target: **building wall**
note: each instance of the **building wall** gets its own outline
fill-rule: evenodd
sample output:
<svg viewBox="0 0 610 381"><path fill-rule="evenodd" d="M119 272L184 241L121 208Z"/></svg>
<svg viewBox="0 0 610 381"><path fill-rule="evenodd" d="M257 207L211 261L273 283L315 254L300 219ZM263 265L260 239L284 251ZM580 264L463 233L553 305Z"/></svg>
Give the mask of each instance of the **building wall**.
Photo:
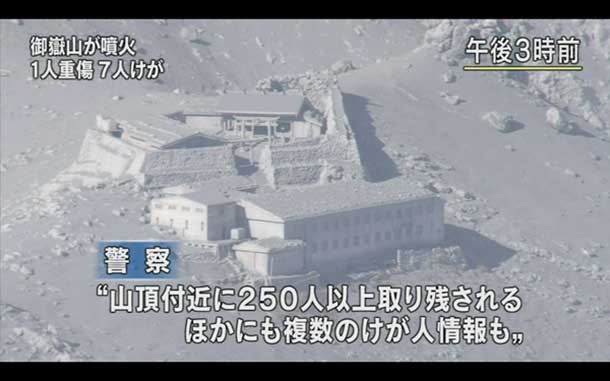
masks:
<svg viewBox="0 0 610 381"><path fill-rule="evenodd" d="M288 249L270 254L266 253L240 250L235 250L236 257L248 270L264 276L292 275L299 274L304 272L303 248L296 248L294 249Z"/></svg>
<svg viewBox="0 0 610 381"><path fill-rule="evenodd" d="M222 145L224 146L184 149L177 149L159 150L148 152L142 166L142 171L144 175L144 185L151 188L167 187L215 179L227 176L237 175L237 169L232 145Z"/></svg>
<svg viewBox="0 0 610 381"><path fill-rule="evenodd" d="M260 239L274 237L285 238L284 227L283 223L269 221L259 220L255 220L249 219L247 224L250 236L256 239Z"/></svg>
<svg viewBox="0 0 610 381"><path fill-rule="evenodd" d="M271 256L270 271L270 275L291 275L303 273L305 268L304 257L304 248L297 248L293 249L287 249L280 252L274 253Z"/></svg>
<svg viewBox="0 0 610 381"><path fill-rule="evenodd" d="M275 237L281 238L285 238L284 229L284 222L268 212L251 203L242 201L238 207L238 225L247 229L250 237L254 239L259 239Z"/></svg>
<svg viewBox="0 0 610 381"><path fill-rule="evenodd" d="M207 206L208 232L208 240L219 240L230 239L230 230L238 226L237 217L237 207L235 203L229 203L227 204Z"/></svg>
<svg viewBox="0 0 610 381"><path fill-rule="evenodd" d="M269 274L269 255L264 253L260 253L247 251L235 250L235 254L237 259L242 263L247 270L257 274L268 276Z"/></svg>
<svg viewBox="0 0 610 381"><path fill-rule="evenodd" d="M210 241L226 239L230 239L230 229L237 227L236 205L233 203L208 206L195 203L190 200L177 197L153 200L151 203L151 224L170 227L174 229L179 236L187 239L194 240Z"/></svg>
<svg viewBox="0 0 610 381"><path fill-rule="evenodd" d="M179 236L189 239L198 240L208 240L208 223L206 206L202 205L198 205L186 199L172 198L152 200L151 205L151 224L170 227L174 229Z"/></svg>
<svg viewBox="0 0 610 381"><path fill-rule="evenodd" d="M286 239L300 239L306 242L305 261L307 268L313 268L330 263L343 262L358 258L366 259L369 255L381 255L385 250L389 251L397 248L422 246L441 243L444 238L443 201L437 198L407 201L403 203L369 208L286 222Z"/></svg>

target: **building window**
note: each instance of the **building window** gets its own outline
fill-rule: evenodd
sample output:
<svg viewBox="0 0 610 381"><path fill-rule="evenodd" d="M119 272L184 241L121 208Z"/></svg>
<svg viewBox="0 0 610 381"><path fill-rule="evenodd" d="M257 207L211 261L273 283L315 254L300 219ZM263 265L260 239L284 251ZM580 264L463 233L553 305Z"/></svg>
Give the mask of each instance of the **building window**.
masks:
<svg viewBox="0 0 610 381"><path fill-rule="evenodd" d="M380 221L382 217L382 212L378 210L375 213L375 219L376 221Z"/></svg>
<svg viewBox="0 0 610 381"><path fill-rule="evenodd" d="M333 224L335 229L339 229L339 220L337 219L335 219Z"/></svg>
<svg viewBox="0 0 610 381"><path fill-rule="evenodd" d="M417 225L415 231L415 235L416 237L420 237L422 235L423 229L421 225Z"/></svg>
<svg viewBox="0 0 610 381"><path fill-rule="evenodd" d="M343 226L346 228L350 226L350 221L348 217L345 217L343 220Z"/></svg>
<svg viewBox="0 0 610 381"><path fill-rule="evenodd" d="M203 213L203 208L197 208L194 210L198 213Z"/></svg>
<svg viewBox="0 0 610 381"><path fill-rule="evenodd" d="M185 220L184 223L184 229L187 230L188 230L189 226L189 220Z"/></svg>
<svg viewBox="0 0 610 381"><path fill-rule="evenodd" d="M280 121L276 127L276 132L281 133L286 133L290 132L290 126L291 126L290 122L282 121L281 123Z"/></svg>
<svg viewBox="0 0 610 381"><path fill-rule="evenodd" d="M156 217L155 220L155 222L158 226L159 224L159 217Z"/></svg>
<svg viewBox="0 0 610 381"><path fill-rule="evenodd" d="M412 216L412 210L409 206L407 209L406 207L406 213L407 217L411 218Z"/></svg>
<svg viewBox="0 0 610 381"><path fill-rule="evenodd" d="M421 204L420 204L416 206L415 215L419 216L423 214L423 208Z"/></svg>
<svg viewBox="0 0 610 381"><path fill-rule="evenodd" d="M200 224L200 228L202 232L205 230L205 222L201 222Z"/></svg>
<svg viewBox="0 0 610 381"><path fill-rule="evenodd" d="M317 224L316 222L312 222L310 226L311 233L312 232L316 232L317 230Z"/></svg>
<svg viewBox="0 0 610 381"><path fill-rule="evenodd" d="M323 221L323 227L324 231L327 231L329 228L329 224L328 220L324 220L326 221Z"/></svg>
<svg viewBox="0 0 610 381"><path fill-rule="evenodd" d="M349 246L349 238L347 237L345 237L343 241L343 248L348 248Z"/></svg>
<svg viewBox="0 0 610 381"><path fill-rule="evenodd" d="M411 237L413 228L413 225L410 223L409 223L406 228L406 233L407 237Z"/></svg>
<svg viewBox="0 0 610 381"><path fill-rule="evenodd" d="M392 231L389 230L385 231L384 237L386 241L392 240L391 239L391 232Z"/></svg>
<svg viewBox="0 0 610 381"><path fill-rule="evenodd" d="M218 209L218 215L221 216L224 214L224 207L222 206L221 205Z"/></svg>
<svg viewBox="0 0 610 381"><path fill-rule="evenodd" d="M169 221L169 226L172 227L173 227L173 225L174 221L171 217Z"/></svg>
<svg viewBox="0 0 610 381"><path fill-rule="evenodd" d="M332 248L335 250L339 248L339 244L338 239L333 239L332 244Z"/></svg>
<svg viewBox="0 0 610 381"><path fill-rule="evenodd" d="M380 242L381 240L381 233L379 232L375 232L375 242Z"/></svg>
<svg viewBox="0 0 610 381"><path fill-rule="evenodd" d="M360 237L358 236L354 236L353 241L353 245L355 246L359 246L360 244Z"/></svg>
<svg viewBox="0 0 610 381"><path fill-rule="evenodd" d="M156 209L162 209L162 205L160 204L155 204L152 206Z"/></svg>
<svg viewBox="0 0 610 381"><path fill-rule="evenodd" d="M183 206L181 209L183 211L190 212L190 208L188 207Z"/></svg>
<svg viewBox="0 0 610 381"><path fill-rule="evenodd" d="M360 224L360 217L361 216L357 215L354 218L354 224L355 226L359 226Z"/></svg>
<svg viewBox="0 0 610 381"><path fill-rule="evenodd" d="M328 248L328 241L323 241L321 245L321 247L322 251L326 251Z"/></svg>
<svg viewBox="0 0 610 381"><path fill-rule="evenodd" d="M397 219L401 219L402 217L402 211L399 209L397 209L396 212L396 217Z"/></svg>
<svg viewBox="0 0 610 381"><path fill-rule="evenodd" d="M176 205L170 204L169 206L168 204L168 209L172 210L176 210L177 206L176 208Z"/></svg>
<svg viewBox="0 0 610 381"><path fill-rule="evenodd" d="M315 243L312 243L311 247L311 251L312 253L316 253L318 249L318 247L317 243L313 242Z"/></svg>
<svg viewBox="0 0 610 381"><path fill-rule="evenodd" d="M370 222L370 212L366 212L366 214L364 216L364 222L365 224L369 224Z"/></svg>
<svg viewBox="0 0 610 381"><path fill-rule="evenodd" d="M364 235L364 243L365 245L369 245L370 243L370 238L371 238L369 234L365 234L367 235Z"/></svg>
<svg viewBox="0 0 610 381"><path fill-rule="evenodd" d="M434 204L432 201L430 202L426 205L426 211L428 214L432 214L434 210Z"/></svg>
<svg viewBox="0 0 610 381"><path fill-rule="evenodd" d="M392 218L392 212L391 210L387 210L386 213L386 218L387 220L391 220Z"/></svg>
<svg viewBox="0 0 610 381"><path fill-rule="evenodd" d="M394 240L398 240L402 239L402 229L398 228L394 230Z"/></svg>

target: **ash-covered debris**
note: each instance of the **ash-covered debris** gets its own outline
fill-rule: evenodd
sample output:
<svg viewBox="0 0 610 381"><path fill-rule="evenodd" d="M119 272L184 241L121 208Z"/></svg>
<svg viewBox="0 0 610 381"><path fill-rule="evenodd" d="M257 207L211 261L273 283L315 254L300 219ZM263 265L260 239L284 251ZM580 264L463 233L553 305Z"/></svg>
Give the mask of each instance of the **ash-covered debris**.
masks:
<svg viewBox="0 0 610 381"><path fill-rule="evenodd" d="M330 89L336 86L338 82L337 75L357 69L350 60L341 60L334 63L329 69L319 70L309 70L304 73L298 74L275 75L259 80L255 87L256 90L264 93L271 92L298 92L306 96L315 108L319 110L324 110L323 100Z"/></svg>
<svg viewBox="0 0 610 381"><path fill-rule="evenodd" d="M507 133L512 132L517 130L521 127L519 122L517 122L511 114L496 111L492 111L484 114L481 118L488 123L491 127L498 131L503 133Z"/></svg>
<svg viewBox="0 0 610 381"><path fill-rule="evenodd" d="M62 338L57 327L42 320L28 311L3 302L0 306L2 340L0 352L0 359L7 361L82 361L91 358L82 351L79 344Z"/></svg>
<svg viewBox="0 0 610 381"><path fill-rule="evenodd" d="M461 270L467 269L466 259L462 250L459 246L452 246L450 247L439 247L428 249L414 249L398 250L396 259L398 268L404 271L413 271L423 269L433 269L439 266L447 266Z"/></svg>
<svg viewBox="0 0 610 381"><path fill-rule="evenodd" d="M452 71L447 71L449 72L444 73L442 77L443 81L446 83L454 83L457 79L457 78L456 74Z"/></svg>
<svg viewBox="0 0 610 381"><path fill-rule="evenodd" d="M355 65L349 60L339 60L332 64L330 68L331 72L336 75L348 72L356 69Z"/></svg>
<svg viewBox="0 0 610 381"><path fill-rule="evenodd" d="M599 20L579 20L577 24L564 21L551 24L520 20L426 20L421 23L427 28L424 39L425 44L436 50L440 59L452 67L463 63L470 62L464 51L470 37L475 36L488 39L502 35L513 41L520 37L533 37L542 33L556 35L575 36L600 53L607 59L610 54L610 26ZM534 73L511 72L496 74L497 78L506 85L524 88L533 98L536 103L542 105L553 105L566 109L571 114L583 119L601 133L600 137L605 138L610 135L610 118L604 97L605 85L598 88L582 79L578 74L566 72L538 72ZM488 57L482 56L484 65Z"/></svg>
<svg viewBox="0 0 610 381"><path fill-rule="evenodd" d="M546 122L554 129L559 133L570 134L574 132L574 127L566 118L562 111L555 107L552 107L547 110L546 115Z"/></svg>
<svg viewBox="0 0 610 381"><path fill-rule="evenodd" d="M440 92L440 97L446 101L448 103L452 105L458 105L466 101L459 96L460 95L453 94L446 92Z"/></svg>

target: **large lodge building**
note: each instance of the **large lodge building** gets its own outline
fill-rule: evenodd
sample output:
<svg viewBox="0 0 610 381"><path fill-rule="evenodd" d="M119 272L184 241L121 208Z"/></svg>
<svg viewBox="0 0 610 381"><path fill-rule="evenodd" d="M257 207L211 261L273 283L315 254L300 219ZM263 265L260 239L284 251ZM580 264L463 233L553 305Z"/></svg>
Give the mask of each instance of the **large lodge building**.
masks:
<svg viewBox="0 0 610 381"><path fill-rule="evenodd" d="M232 199L221 196L213 196L200 192L153 200L151 210L151 220L154 224L172 226L178 234L186 239L204 241L229 240L235 237L230 230L240 229L249 238L235 241L231 251L251 270L266 275L281 275L280 271L296 273L333 267L344 267L355 261L369 259L391 253L398 248L410 248L441 244L444 238L444 201L438 197L417 191L410 193L401 187L401 183L391 181L385 184L345 182L298 190L258 194L243 194Z"/></svg>

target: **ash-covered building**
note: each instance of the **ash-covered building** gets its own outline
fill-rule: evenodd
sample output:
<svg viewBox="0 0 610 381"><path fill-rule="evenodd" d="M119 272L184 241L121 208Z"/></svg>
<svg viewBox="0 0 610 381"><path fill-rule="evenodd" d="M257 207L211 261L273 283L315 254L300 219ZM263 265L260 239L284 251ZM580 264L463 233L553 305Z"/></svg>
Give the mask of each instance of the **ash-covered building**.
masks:
<svg viewBox="0 0 610 381"><path fill-rule="evenodd" d="M369 183L361 182L339 183L306 189L258 194L243 194L219 200L203 198L197 194L187 194L153 201L151 213L152 222L167 226L167 216L172 215L172 225L180 235L188 239L210 240L209 230L201 230L198 223L216 224L224 232L218 239L236 239L233 250L239 259L250 269L263 275L287 275L277 271L294 273L334 268L344 268L357 261L375 260L400 248L410 248L439 245L444 239L444 200L420 190L410 190L400 181L390 181L385 183ZM213 214L222 205L225 214L220 219ZM166 208L173 204L173 210L169 214L157 208ZM190 210L182 209L183 205L192 205ZM238 229L232 234L231 229ZM274 256L275 261L268 256Z"/></svg>
<svg viewBox="0 0 610 381"><path fill-rule="evenodd" d="M323 130L323 123L320 117L316 117L317 113L309 104L304 96L296 94L283 94L279 93L255 94L229 93L221 96L215 110L211 112L197 112L185 114L185 124L211 134L219 134L229 138L244 140L263 138L270 140L280 140L285 142L302 139L310 139L321 135Z"/></svg>

